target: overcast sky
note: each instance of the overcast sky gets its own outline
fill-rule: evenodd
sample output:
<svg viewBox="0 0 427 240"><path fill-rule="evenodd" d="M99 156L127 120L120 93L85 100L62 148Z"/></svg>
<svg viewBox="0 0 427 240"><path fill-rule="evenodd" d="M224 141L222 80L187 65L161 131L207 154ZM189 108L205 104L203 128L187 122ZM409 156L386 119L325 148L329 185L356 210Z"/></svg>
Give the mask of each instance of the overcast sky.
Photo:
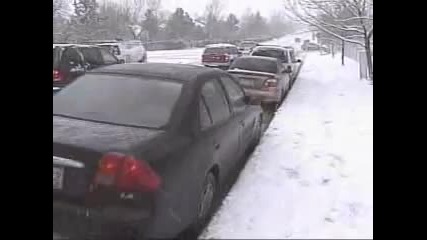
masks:
<svg viewBox="0 0 427 240"><path fill-rule="evenodd" d="M254 12L258 10L264 16L268 16L275 12L276 12L283 8L283 0L221 0L224 9L223 12L226 13L233 13L240 17L246 10L248 7ZM193 17L195 14L202 15L205 9L205 6L212 0L162 0L162 9L173 11L178 7L182 7L186 11L190 13ZM113 0L111 1L120 2L124 0Z"/></svg>

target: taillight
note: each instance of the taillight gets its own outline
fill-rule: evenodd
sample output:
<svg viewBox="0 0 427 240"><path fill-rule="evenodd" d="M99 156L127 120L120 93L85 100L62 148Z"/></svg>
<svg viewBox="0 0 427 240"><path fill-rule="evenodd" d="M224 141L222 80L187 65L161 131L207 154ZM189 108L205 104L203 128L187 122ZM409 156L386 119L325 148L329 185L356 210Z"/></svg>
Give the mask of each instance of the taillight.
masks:
<svg viewBox="0 0 427 240"><path fill-rule="evenodd" d="M161 183L161 179L149 165L144 161L136 159L132 156L128 156L120 153L108 153L100 160L98 170L95 176L94 183L95 189L99 186L110 187L114 188L119 191L126 192L152 192L158 190Z"/></svg>
<svg viewBox="0 0 427 240"><path fill-rule="evenodd" d="M62 81L63 79L62 74L57 70L53 70L53 81Z"/></svg>
<svg viewBox="0 0 427 240"><path fill-rule="evenodd" d="M264 87L268 87L266 88L273 87L277 87L277 79L271 78L273 79L267 79L264 83Z"/></svg>
<svg viewBox="0 0 427 240"><path fill-rule="evenodd" d="M224 60L225 62L226 60L226 62L230 60L230 56L226 55L223 56Z"/></svg>

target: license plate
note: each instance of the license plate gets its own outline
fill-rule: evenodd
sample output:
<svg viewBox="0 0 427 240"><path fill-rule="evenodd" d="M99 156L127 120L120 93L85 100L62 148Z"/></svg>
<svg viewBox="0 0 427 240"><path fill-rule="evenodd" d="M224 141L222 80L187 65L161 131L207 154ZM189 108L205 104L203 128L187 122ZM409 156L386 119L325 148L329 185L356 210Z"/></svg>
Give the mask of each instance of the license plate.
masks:
<svg viewBox="0 0 427 240"><path fill-rule="evenodd" d="M64 172L64 168L57 167L53 167L53 189L59 190L63 189L63 182Z"/></svg>

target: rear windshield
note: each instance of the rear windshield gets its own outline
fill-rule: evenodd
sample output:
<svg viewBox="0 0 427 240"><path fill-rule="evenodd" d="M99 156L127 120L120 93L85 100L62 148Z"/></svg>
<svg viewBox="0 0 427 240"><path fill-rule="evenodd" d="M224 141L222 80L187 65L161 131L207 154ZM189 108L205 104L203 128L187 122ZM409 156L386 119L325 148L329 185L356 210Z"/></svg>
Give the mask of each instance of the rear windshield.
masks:
<svg viewBox="0 0 427 240"><path fill-rule="evenodd" d="M236 48L228 47L214 47L210 48L206 48L204 52L206 54L233 54L238 51L237 50Z"/></svg>
<svg viewBox="0 0 427 240"><path fill-rule="evenodd" d="M53 114L61 116L78 118L79 119L97 121L115 124L154 128L161 128L167 124L176 103L181 93L182 83L157 79L147 78L143 78L94 74L89 74L83 76L54 96L53 107Z"/></svg>
<svg viewBox="0 0 427 240"><path fill-rule="evenodd" d="M277 49L279 50L273 49L257 49L250 55L255 56L259 56L270 57L280 59L287 62L287 57L285 53L284 55L284 51Z"/></svg>
<svg viewBox="0 0 427 240"><path fill-rule="evenodd" d="M230 67L231 70L236 69L240 69L254 71L263 72L274 73L274 74L278 72L277 66L278 68L277 62L265 59L249 58L237 58Z"/></svg>

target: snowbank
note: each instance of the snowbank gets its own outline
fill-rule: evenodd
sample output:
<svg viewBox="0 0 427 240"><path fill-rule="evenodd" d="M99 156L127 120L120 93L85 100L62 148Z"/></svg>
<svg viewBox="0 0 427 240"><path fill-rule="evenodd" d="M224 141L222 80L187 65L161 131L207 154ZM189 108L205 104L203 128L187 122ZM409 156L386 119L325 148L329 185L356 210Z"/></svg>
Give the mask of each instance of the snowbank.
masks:
<svg viewBox="0 0 427 240"><path fill-rule="evenodd" d="M261 142L253 154L218 212L200 238L256 239L277 238L373 238L373 93L371 85L358 79L358 66L356 62L346 58L346 66L340 66L340 57L322 56L318 53L308 53L299 77L287 99L277 113Z"/></svg>

